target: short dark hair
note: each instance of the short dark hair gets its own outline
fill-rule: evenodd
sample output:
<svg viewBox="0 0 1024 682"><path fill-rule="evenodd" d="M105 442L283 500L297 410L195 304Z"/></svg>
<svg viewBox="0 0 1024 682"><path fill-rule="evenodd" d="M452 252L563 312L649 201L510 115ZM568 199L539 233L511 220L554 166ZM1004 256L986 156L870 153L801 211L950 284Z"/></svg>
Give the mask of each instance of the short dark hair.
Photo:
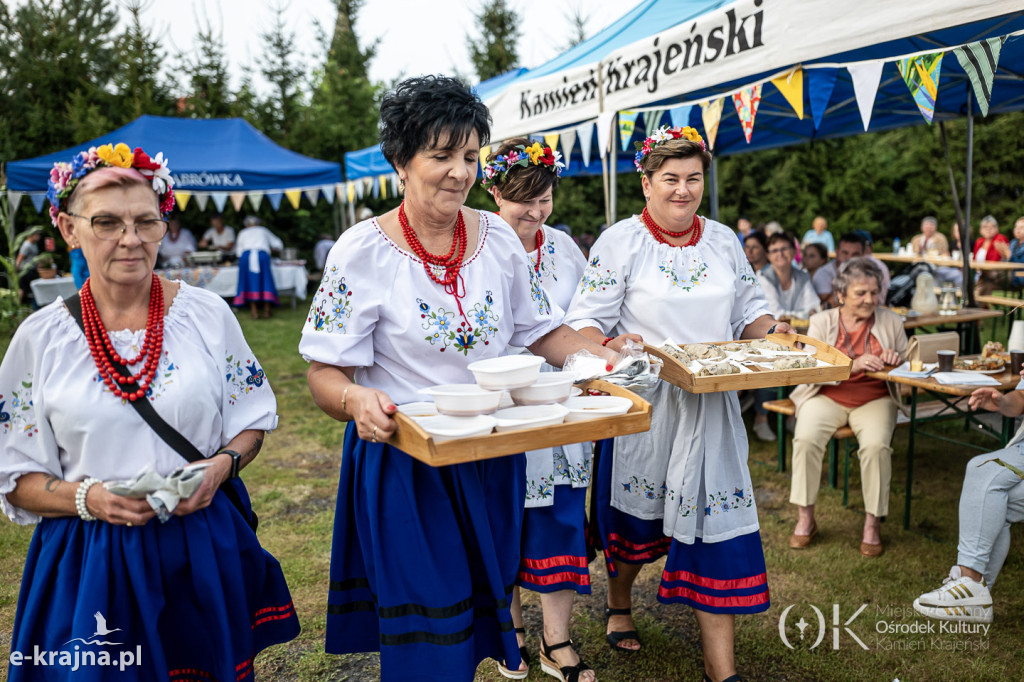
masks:
<svg viewBox="0 0 1024 682"><path fill-rule="evenodd" d="M823 244L819 242L811 242L803 246L804 249L810 249L818 251L819 255L824 261L828 261L828 252L827 247Z"/></svg>
<svg viewBox="0 0 1024 682"><path fill-rule="evenodd" d="M768 240L762 232L754 231L747 235L744 239L744 246L746 245L746 241L752 239L756 241L760 244L762 248L767 249Z"/></svg>
<svg viewBox="0 0 1024 682"><path fill-rule="evenodd" d="M495 183L495 187L500 190L503 199L514 202L525 202L536 198L548 190L557 187L558 177L551 166L529 164L525 166L513 166L505 173L504 177ZM530 147L533 142L523 137L508 139L486 158L489 163L499 155L506 156L518 146Z"/></svg>
<svg viewBox="0 0 1024 682"><path fill-rule="evenodd" d="M477 133L480 145L485 146L489 141L491 119L488 110L477 95L458 79L439 75L408 78L385 95L380 108L379 140L382 153L393 167L405 166L419 150L430 148L454 148L466 143L473 131Z"/></svg>
<svg viewBox="0 0 1024 682"><path fill-rule="evenodd" d="M867 243L863 236L860 235L855 232L851 232L843 235L839 238L839 243L859 244L863 249L867 244Z"/></svg>
<svg viewBox="0 0 1024 682"><path fill-rule="evenodd" d="M684 138L679 138L660 143L649 153L645 155L641 163L643 172L649 178L662 167L667 160L676 158L683 159L697 157L701 160L703 171L707 173L712 161L712 154L700 143Z"/></svg>
<svg viewBox="0 0 1024 682"><path fill-rule="evenodd" d="M769 248L776 243L781 242L791 248L795 248L794 238L787 232L783 231L772 234L767 240L767 248Z"/></svg>

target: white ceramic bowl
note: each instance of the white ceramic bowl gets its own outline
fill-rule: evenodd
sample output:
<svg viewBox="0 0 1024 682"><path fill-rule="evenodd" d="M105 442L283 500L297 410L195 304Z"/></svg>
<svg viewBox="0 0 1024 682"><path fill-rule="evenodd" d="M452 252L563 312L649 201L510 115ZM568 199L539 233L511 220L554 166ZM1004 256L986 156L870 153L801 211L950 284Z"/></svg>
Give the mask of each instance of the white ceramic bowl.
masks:
<svg viewBox="0 0 1024 682"><path fill-rule="evenodd" d="M423 418L435 416L438 414L435 403L423 401L424 402L415 402L403 404L398 406L398 411L417 421Z"/></svg>
<svg viewBox="0 0 1024 682"><path fill-rule="evenodd" d="M541 357L529 355L512 355L469 363L468 367L473 373L478 385L485 389L497 391L513 389L531 385L536 381L540 373L540 367L545 360Z"/></svg>
<svg viewBox="0 0 1024 682"><path fill-rule="evenodd" d="M557 404L520 406L500 410L493 415L497 422L496 431L501 432L561 424L570 411L564 407Z"/></svg>
<svg viewBox="0 0 1024 682"><path fill-rule="evenodd" d="M465 438L489 434L497 424L495 418L487 415L478 415L470 417L458 417L446 415L438 415L417 420L418 424L433 438L436 443L461 438Z"/></svg>
<svg viewBox="0 0 1024 682"><path fill-rule="evenodd" d="M434 386L423 390L422 393L430 395L434 398L434 402L436 409L439 414L463 417L485 414L491 414L497 410L502 396L501 391L492 391L486 390L475 384L449 384Z"/></svg>
<svg viewBox="0 0 1024 682"><path fill-rule="evenodd" d="M518 405L523 406L548 404L561 402L570 397L570 392L575 378L572 372L542 372L535 383L529 386L511 390L512 400Z"/></svg>
<svg viewBox="0 0 1024 682"><path fill-rule="evenodd" d="M582 421L602 417L625 414L632 407L632 402L627 398L616 396L580 396L570 398L562 404L570 411L565 420L569 422Z"/></svg>

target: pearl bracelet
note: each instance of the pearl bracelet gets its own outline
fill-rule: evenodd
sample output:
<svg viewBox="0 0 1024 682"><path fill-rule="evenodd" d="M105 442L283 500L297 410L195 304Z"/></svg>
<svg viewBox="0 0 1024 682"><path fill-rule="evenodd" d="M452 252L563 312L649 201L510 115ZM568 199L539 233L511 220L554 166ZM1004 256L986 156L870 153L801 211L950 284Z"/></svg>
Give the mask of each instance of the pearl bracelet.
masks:
<svg viewBox="0 0 1024 682"><path fill-rule="evenodd" d="M91 486L101 482L100 480L92 477L88 477L80 483L75 494L75 504L77 512L81 519L88 522L97 520L97 517L93 516L88 510L86 503L86 497Z"/></svg>

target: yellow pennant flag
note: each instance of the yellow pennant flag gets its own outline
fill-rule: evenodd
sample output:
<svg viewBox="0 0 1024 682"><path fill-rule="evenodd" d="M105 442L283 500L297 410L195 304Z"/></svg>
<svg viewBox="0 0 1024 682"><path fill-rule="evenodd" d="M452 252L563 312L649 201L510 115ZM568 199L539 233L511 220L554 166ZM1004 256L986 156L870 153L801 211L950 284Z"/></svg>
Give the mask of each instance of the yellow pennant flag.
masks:
<svg viewBox="0 0 1024 682"><path fill-rule="evenodd" d="M383 174L378 177L379 179L381 198L386 199L388 198L388 186L389 174Z"/></svg>
<svg viewBox="0 0 1024 682"><path fill-rule="evenodd" d="M544 140L546 146L552 149L552 151L556 150L559 138L559 133L553 133L544 135Z"/></svg>
<svg viewBox="0 0 1024 682"><path fill-rule="evenodd" d="M803 70L799 66L788 74L771 80L795 111L799 119L803 119L804 115L803 108Z"/></svg>
<svg viewBox="0 0 1024 682"><path fill-rule="evenodd" d="M356 194L355 183L351 181L347 183L347 193L348 203L352 203L354 201Z"/></svg>
<svg viewBox="0 0 1024 682"><path fill-rule="evenodd" d="M710 100L700 103L702 111L702 118L705 130L709 150L713 149L719 126L724 105L724 98L720 98L716 100Z"/></svg>
<svg viewBox="0 0 1024 682"><path fill-rule="evenodd" d="M302 189L289 189L284 192L290 203L294 209L298 209L302 193Z"/></svg>
<svg viewBox="0 0 1024 682"><path fill-rule="evenodd" d="M233 206L236 212L241 211L244 202L247 196L245 192L233 192L229 195Z"/></svg>
<svg viewBox="0 0 1024 682"><path fill-rule="evenodd" d="M184 211L186 208L192 195L191 191L181 190L173 192L180 210Z"/></svg>
<svg viewBox="0 0 1024 682"><path fill-rule="evenodd" d="M482 172L487 163L487 159L490 155L493 148L489 145L480 148L480 155L479 160Z"/></svg>

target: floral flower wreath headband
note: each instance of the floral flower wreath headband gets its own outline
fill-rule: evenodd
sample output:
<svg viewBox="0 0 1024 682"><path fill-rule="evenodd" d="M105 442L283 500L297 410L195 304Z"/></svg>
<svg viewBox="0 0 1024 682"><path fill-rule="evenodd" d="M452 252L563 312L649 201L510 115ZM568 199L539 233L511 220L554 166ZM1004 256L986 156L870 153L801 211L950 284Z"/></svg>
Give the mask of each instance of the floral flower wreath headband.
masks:
<svg viewBox="0 0 1024 682"><path fill-rule="evenodd" d="M555 174L556 178L560 176L565 164L560 153L547 146L542 147L536 142L530 146L518 145L506 155L498 155L484 166L482 186L485 190L490 190L504 180L513 167L528 167L529 165L546 166Z"/></svg>
<svg viewBox="0 0 1024 682"><path fill-rule="evenodd" d="M47 195L51 205L49 211L53 224L57 227L57 217L60 212L67 210L68 199L77 185L88 173L101 168L128 168L136 170L152 182L152 188L160 198L160 213L165 217L170 213L174 206L173 180L162 152L151 158L140 148L135 148L133 152L124 142L113 145L109 144L90 148L77 154L70 163L62 162L55 163L50 172Z"/></svg>
<svg viewBox="0 0 1024 682"><path fill-rule="evenodd" d="M707 147L701 135L693 128L688 126L673 128L666 125L659 128L642 143L636 142L635 146L638 151L635 156L634 163L639 173L644 173L643 159L658 146L663 143L678 139L685 139L699 144L702 150L707 151Z"/></svg>

